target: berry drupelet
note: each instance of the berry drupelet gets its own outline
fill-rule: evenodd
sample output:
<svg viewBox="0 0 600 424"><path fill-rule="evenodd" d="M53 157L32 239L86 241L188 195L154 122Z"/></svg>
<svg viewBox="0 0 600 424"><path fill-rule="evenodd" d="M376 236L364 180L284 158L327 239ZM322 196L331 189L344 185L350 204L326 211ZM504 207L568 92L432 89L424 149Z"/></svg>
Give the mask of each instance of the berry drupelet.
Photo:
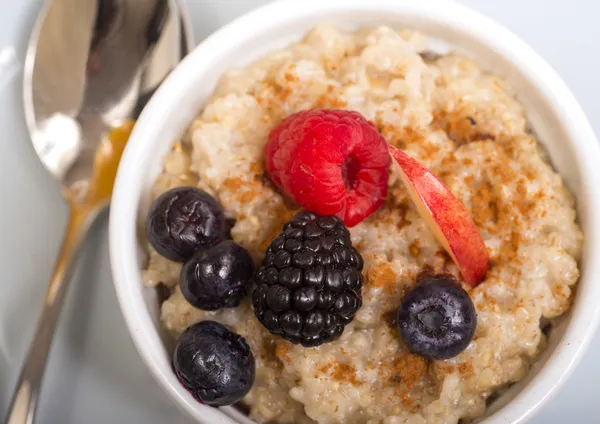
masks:
<svg viewBox="0 0 600 424"><path fill-rule="evenodd" d="M311 212L301 212L285 225L282 233L274 239L268 248L262 264L255 275L256 288L253 294L253 304L256 317L271 333L278 335L291 342L309 347L332 341L339 337L362 303L361 295L363 259L352 245L349 233L342 220L334 216L320 216Z"/></svg>

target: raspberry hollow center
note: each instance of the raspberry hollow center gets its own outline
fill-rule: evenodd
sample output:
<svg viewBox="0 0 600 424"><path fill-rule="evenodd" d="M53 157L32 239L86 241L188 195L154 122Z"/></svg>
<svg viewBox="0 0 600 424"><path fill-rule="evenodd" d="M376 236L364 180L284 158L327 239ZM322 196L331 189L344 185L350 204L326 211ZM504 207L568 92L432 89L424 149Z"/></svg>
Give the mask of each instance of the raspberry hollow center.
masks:
<svg viewBox="0 0 600 424"><path fill-rule="evenodd" d="M353 155L349 155L344 161L341 165L342 178L345 186L347 190L351 190L355 189L358 182L358 173L360 169L360 163L358 159Z"/></svg>

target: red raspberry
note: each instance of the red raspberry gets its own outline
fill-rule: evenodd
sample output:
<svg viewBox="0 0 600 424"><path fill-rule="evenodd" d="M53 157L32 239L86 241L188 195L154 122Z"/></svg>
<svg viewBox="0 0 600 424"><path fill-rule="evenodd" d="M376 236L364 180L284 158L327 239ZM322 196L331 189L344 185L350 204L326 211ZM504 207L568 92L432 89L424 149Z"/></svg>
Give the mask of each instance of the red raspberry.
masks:
<svg viewBox="0 0 600 424"><path fill-rule="evenodd" d="M288 117L271 131L265 148L266 168L272 180L294 201L307 210L323 215L336 215L342 219L347 226L354 226L378 209L383 204L388 188L388 176L387 169L391 163L385 139L380 135L374 125L357 112L341 110L312 110L299 112Z"/></svg>

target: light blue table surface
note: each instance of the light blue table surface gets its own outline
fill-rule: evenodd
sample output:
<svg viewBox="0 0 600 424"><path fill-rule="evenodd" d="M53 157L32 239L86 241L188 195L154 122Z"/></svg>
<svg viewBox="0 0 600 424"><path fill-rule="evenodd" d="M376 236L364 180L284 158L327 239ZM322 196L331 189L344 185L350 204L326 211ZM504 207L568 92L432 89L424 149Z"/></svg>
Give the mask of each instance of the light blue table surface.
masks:
<svg viewBox="0 0 600 424"><path fill-rule="evenodd" d="M3 70L3 63L11 63L11 48L17 63L22 65L27 39L42 0L0 0L0 226L0 416L4 416L18 370L31 336L41 301L66 221L67 210L54 183L40 164L29 142L22 111L21 74ZM43 388L38 424L95 424L116 423L172 424L189 422L166 398L141 361L126 330L115 297L109 269L106 216L95 228L83 254L79 271L68 295L68 303L62 315ZM461 0L466 4L504 24L533 46L563 77L583 106L596 130L600 134L600 3L594 0ZM600 423L600 336L597 335L583 361L560 393L531 423L537 424ZM266 2L258 0L188 0L197 39L201 39L233 18Z"/></svg>

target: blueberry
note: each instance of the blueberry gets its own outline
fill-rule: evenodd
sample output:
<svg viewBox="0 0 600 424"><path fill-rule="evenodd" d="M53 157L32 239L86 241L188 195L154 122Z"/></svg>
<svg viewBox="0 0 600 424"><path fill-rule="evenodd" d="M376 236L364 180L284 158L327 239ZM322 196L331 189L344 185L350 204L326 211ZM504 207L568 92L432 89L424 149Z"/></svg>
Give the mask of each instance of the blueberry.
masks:
<svg viewBox="0 0 600 424"><path fill-rule="evenodd" d="M208 310L215 310L225 307L235 307L239 305L242 298L246 296L254 270L252 258L244 248L229 239L221 242L215 246L197 253L183 265L180 276L180 288L183 295L188 302L199 309Z"/></svg>
<svg viewBox="0 0 600 424"><path fill-rule="evenodd" d="M177 378L197 399L206 404L217 406L230 405L242 399L249 391L253 385L255 373L255 361L251 351L244 338L232 332L219 323L211 321L203 321L192 326L185 330L178 341L173 354L173 365Z"/></svg>
<svg viewBox="0 0 600 424"><path fill-rule="evenodd" d="M208 193L193 187L178 187L170 190L162 194L154 203L149 212L146 229L149 242L159 254L173 261L183 262L190 258L197 250L204 249L212 246L225 237L225 219L220 205Z"/></svg>
<svg viewBox="0 0 600 424"><path fill-rule="evenodd" d="M433 276L421 279L412 289L407 292L398 311L397 320L400 334L407 346L414 352L428 359L442 360L451 358L462 352L469 344L474 336L477 320L475 308L467 292L450 277L442 276Z"/></svg>

